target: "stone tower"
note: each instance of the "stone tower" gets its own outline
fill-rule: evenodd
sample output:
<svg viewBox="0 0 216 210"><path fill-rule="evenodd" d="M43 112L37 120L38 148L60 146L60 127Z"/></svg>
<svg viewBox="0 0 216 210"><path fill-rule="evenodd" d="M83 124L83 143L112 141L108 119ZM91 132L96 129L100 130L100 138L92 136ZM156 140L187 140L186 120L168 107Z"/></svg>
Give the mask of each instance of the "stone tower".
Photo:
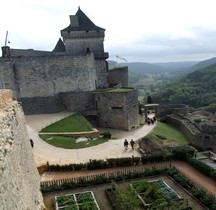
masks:
<svg viewBox="0 0 216 210"><path fill-rule="evenodd" d="M104 54L104 44L103 46L104 38L105 34L104 36L105 29L102 28L95 25L83 12L80 8L80 7L75 15L70 15L70 25L61 31L61 35L65 44L67 54L76 56L79 55L84 55L88 53L93 52L96 56L99 55L104 56L105 59L108 58L108 54Z"/></svg>

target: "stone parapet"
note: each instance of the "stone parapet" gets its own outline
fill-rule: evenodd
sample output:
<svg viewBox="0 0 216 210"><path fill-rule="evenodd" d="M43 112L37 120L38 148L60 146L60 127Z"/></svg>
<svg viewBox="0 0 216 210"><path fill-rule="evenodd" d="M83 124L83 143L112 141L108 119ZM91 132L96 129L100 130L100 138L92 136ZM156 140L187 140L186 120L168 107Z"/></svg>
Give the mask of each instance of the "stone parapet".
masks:
<svg viewBox="0 0 216 210"><path fill-rule="evenodd" d="M2 210L17 209L23 209L40 210L44 208L42 197L40 190L40 177L37 170L34 160L32 149L30 144L26 126L25 121L24 114L22 108L15 99L14 101L11 90L0 90L0 100L1 104L0 113L0 181L0 199L1 197L0 208Z"/></svg>
<svg viewBox="0 0 216 210"><path fill-rule="evenodd" d="M13 98L12 91L7 89L0 89L0 109L2 109L7 106L8 102L12 101Z"/></svg>

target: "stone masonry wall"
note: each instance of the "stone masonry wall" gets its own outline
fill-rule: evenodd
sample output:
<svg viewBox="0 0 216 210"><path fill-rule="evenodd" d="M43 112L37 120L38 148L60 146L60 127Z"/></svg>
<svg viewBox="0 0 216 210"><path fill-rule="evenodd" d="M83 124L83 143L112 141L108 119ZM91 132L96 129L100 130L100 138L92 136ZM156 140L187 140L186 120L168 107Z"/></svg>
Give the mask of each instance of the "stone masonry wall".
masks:
<svg viewBox="0 0 216 210"><path fill-rule="evenodd" d="M203 150L211 150L214 152L216 152L216 136L209 133L204 133L199 130L194 124L187 120L187 119L188 118L184 117L179 118L176 116L169 115L165 117L167 122L176 126L181 129L188 138L189 139L191 144L197 148Z"/></svg>
<svg viewBox="0 0 216 210"><path fill-rule="evenodd" d="M106 60L102 59L96 59L95 62L95 64L97 71L96 73L97 75L96 87L99 88L107 88L108 86L107 78L108 70L108 65Z"/></svg>
<svg viewBox="0 0 216 210"><path fill-rule="evenodd" d="M4 78L5 88L12 89L15 97L17 98L36 97L40 97L53 96L61 92L74 91L85 91L94 90L96 85L95 82L97 78L95 64L94 56L92 53L85 56L53 56L31 57L20 57L12 58L9 60L6 58L0 58L0 72L3 72L3 76L0 77L2 81Z"/></svg>
<svg viewBox="0 0 216 210"><path fill-rule="evenodd" d="M113 87L117 85L119 86L117 87L128 87L128 67L119 67L108 71L108 79L109 87Z"/></svg>
<svg viewBox="0 0 216 210"><path fill-rule="evenodd" d="M139 124L138 119L138 110L137 91L133 89L127 89L127 91L112 91L96 92L96 106L98 109L99 113L98 118L99 116L99 123L102 127L113 128L117 128L126 130L130 130L134 128L138 128Z"/></svg>
<svg viewBox="0 0 216 210"><path fill-rule="evenodd" d="M84 91L86 92L71 92L61 93L60 95L64 104L66 110L73 112L80 113L84 114L90 110L95 109L95 101L93 92L89 91Z"/></svg>
<svg viewBox="0 0 216 210"><path fill-rule="evenodd" d="M24 116L21 106L16 101L12 99L12 92L9 90L0 90L0 181L0 199L1 197L0 206L0 210L39 210L44 208L42 197L40 190L40 179L34 160L32 150L27 132Z"/></svg>

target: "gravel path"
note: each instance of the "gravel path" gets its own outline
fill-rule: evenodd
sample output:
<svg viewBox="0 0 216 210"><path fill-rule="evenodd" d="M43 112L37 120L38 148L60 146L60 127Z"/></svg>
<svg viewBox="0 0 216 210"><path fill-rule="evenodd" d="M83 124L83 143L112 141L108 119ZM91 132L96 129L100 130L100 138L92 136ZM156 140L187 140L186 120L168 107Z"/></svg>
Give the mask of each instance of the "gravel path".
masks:
<svg viewBox="0 0 216 210"><path fill-rule="evenodd" d="M133 131L125 131L114 129L109 129L113 139L105 143L95 146L87 148L79 149L68 149L58 148L51 145L40 139L38 135L38 131L44 127L52 123L69 115L71 113L61 112L63 113L47 114L33 115L29 115L25 116L28 130L29 136L34 142L34 146L33 150L35 161L37 166L45 165L47 161L51 164L83 163L87 162L91 159L99 159L116 158L123 157L140 156L140 154L137 150L138 144L135 144L135 149L133 150L130 148L127 150L124 149L123 144L125 137L129 140L132 139L136 141L143 137L151 131L154 127L154 125L145 125L138 129ZM98 129L102 132L106 129Z"/></svg>

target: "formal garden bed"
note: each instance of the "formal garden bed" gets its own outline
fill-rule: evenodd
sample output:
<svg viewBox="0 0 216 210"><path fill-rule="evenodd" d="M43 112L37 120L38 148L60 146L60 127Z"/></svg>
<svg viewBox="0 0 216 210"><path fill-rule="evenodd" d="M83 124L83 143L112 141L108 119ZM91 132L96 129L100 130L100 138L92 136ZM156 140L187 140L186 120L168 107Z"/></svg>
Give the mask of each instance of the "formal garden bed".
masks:
<svg viewBox="0 0 216 210"><path fill-rule="evenodd" d="M66 190L59 191L47 193L44 194L44 201L47 209L51 210L55 210L54 199L56 196L67 195L73 194L73 195L81 193L79 192L93 191L94 195L100 209L111 210L116 209L120 210L119 206L122 206L122 209L129 210L144 210L144 205L139 199L130 186L134 184L134 183L146 181L146 182L155 180L156 179L160 179L164 181L184 199L179 201L181 203L176 203L172 202L168 203L170 210L175 210L182 209L188 207L188 210L192 208L194 210L205 210L206 208L200 204L197 200L186 191L177 184L174 180L169 177L165 175L155 175L157 176L152 176L144 178L139 178L125 181L108 183L106 184L94 185L82 187L73 188ZM107 195L107 191L117 185L118 189L122 194L119 199L114 193L112 198L111 196L111 200ZM120 200L124 199L128 202L125 203ZM133 205L133 208L130 208L131 204ZM172 208L170 207L175 205L176 206ZM131 194L134 195L135 196L131 196ZM129 207L125 207L125 205L128 206ZM155 208L158 210L160 208Z"/></svg>
<svg viewBox="0 0 216 210"><path fill-rule="evenodd" d="M149 179L150 176L154 176L154 181L156 175L158 180L162 176L167 176L177 185L181 187L178 190L174 189L172 185L166 181L166 183L170 186L179 194L180 189L186 192L185 196L179 195L185 199L189 197L195 200L201 207L195 207L194 210L205 209L216 210L216 200L215 195L210 193L205 187L201 187L198 183L189 178L183 173L173 166L171 162L167 162L167 164L160 164L148 167L138 167L136 171L132 167L128 167L127 170L115 171L87 176L42 182L41 185L41 191L45 195L49 192L68 190L74 190L76 194L76 189L82 187L87 187L92 190L97 185L99 186L105 184L109 185L103 190L112 189L112 195L116 188L110 187L111 183L123 183L127 185L131 180L140 179ZM82 170L90 170L116 167L121 166L128 166L145 164L165 160L184 160L192 166L206 175L215 179L216 175L215 170L193 157L194 150L190 147L181 147L173 149L172 153L166 154L166 153L147 155L140 158L125 158L101 160L92 160L88 163L80 165L65 165L61 166L57 165L53 166L48 166L49 170L55 171ZM177 203L173 203L174 199L170 203L166 197L158 199L162 201L162 205L185 205L185 201L181 204L181 199ZM123 189L123 192L130 193L131 188ZM146 200L146 197L143 202L151 205L151 201ZM107 207L108 206L114 206L110 204L107 204L105 210L112 209ZM124 198L120 205L124 205ZM123 199L121 195L119 199ZM103 202L107 202L104 198ZM100 203L100 207L104 203ZM190 205L185 207L190 208ZM179 209L176 207L172 209ZM113 208L115 209L116 203ZM119 206L117 209L121 209ZM123 209L127 209L125 206ZM151 192L154 193L153 189ZM141 205L143 204L141 200Z"/></svg>
<svg viewBox="0 0 216 210"><path fill-rule="evenodd" d="M55 204L56 210L100 210L96 200L92 191L86 191L84 192L80 192L72 194L68 194L64 195L55 196Z"/></svg>
<svg viewBox="0 0 216 210"><path fill-rule="evenodd" d="M192 204L193 208L189 205L188 200L184 199L164 181L161 179L153 180L149 180L143 179L141 180L132 182L132 183L123 187L120 186L115 183L112 183L112 188L106 189L106 193L108 197L113 208L117 210L134 209L140 210L143 209L154 209L158 210L167 209L176 209L174 210L183 209L191 209L195 208L195 204ZM198 204L195 209L199 209Z"/></svg>

